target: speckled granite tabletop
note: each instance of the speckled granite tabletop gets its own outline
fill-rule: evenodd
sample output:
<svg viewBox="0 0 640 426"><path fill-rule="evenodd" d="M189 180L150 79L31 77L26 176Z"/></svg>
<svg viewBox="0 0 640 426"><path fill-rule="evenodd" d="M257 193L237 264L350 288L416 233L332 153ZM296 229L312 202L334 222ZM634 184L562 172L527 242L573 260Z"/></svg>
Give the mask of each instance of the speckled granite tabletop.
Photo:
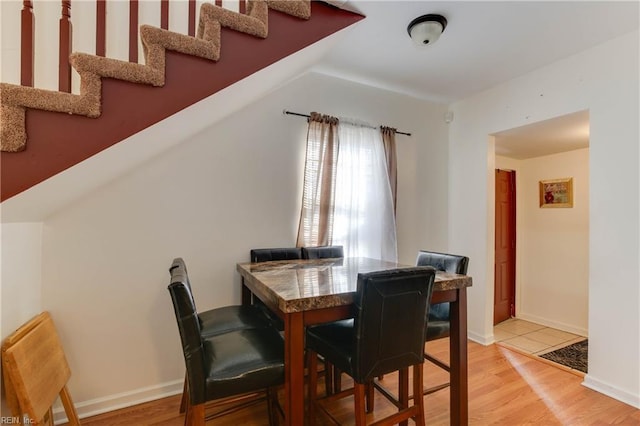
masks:
<svg viewBox="0 0 640 426"><path fill-rule="evenodd" d="M362 273L413 266L367 258L341 258L337 259L292 260L258 263L238 263L237 269L246 284L255 293L272 301L283 312L295 312L339 306L351 304L356 290L358 273ZM472 277L437 271L434 291L445 291L472 286Z"/></svg>

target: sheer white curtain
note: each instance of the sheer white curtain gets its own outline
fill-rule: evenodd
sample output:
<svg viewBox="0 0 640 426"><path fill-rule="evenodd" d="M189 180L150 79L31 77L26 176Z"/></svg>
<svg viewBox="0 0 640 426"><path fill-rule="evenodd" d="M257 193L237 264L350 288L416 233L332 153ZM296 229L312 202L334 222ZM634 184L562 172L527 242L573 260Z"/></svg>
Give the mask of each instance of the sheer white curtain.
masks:
<svg viewBox="0 0 640 426"><path fill-rule="evenodd" d="M396 227L392 194L388 174L382 136L379 130L365 125L353 124L341 120L338 126L339 152L336 177L332 244L344 246L345 256L358 256L397 261Z"/></svg>

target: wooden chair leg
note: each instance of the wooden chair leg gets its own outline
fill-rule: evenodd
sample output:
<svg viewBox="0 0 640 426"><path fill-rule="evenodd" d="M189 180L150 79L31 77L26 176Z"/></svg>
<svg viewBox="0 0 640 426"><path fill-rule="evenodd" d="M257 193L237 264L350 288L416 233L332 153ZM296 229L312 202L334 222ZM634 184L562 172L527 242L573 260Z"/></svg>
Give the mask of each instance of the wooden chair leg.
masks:
<svg viewBox="0 0 640 426"><path fill-rule="evenodd" d="M324 362L324 368L325 390L325 395L328 396L332 395L334 392L334 386L333 377L334 365L329 362L325 359Z"/></svg>
<svg viewBox="0 0 640 426"><path fill-rule="evenodd" d="M366 412L371 414L374 410L374 402L375 394L374 396L375 387L372 381L366 385Z"/></svg>
<svg viewBox="0 0 640 426"><path fill-rule="evenodd" d="M179 412L183 414L186 410L187 405L188 385L186 374L185 373L185 378L183 387L183 391L180 406Z"/></svg>
<svg viewBox="0 0 640 426"><path fill-rule="evenodd" d="M5 396L7 405L9 408L13 417L20 417L21 413L19 404L16 393L10 378L9 372L9 368L4 364L2 370L4 381L4 386L5 390L4 395ZM4 359L4 353L2 357Z"/></svg>
<svg viewBox="0 0 640 426"><path fill-rule="evenodd" d="M279 426L279 420L277 404L277 397L278 399L277 390L271 387L267 389L267 404L269 420L269 426Z"/></svg>
<svg viewBox="0 0 640 426"><path fill-rule="evenodd" d="M423 384L423 364L417 364L412 367L413 371L413 384L414 406L417 407L418 411L414 419L416 426L425 426L424 403L424 398L422 394Z"/></svg>
<svg viewBox="0 0 640 426"><path fill-rule="evenodd" d="M186 410L185 422L185 426L205 426L205 404L192 405L188 402Z"/></svg>
<svg viewBox="0 0 640 426"><path fill-rule="evenodd" d="M188 402L188 398L185 402L185 410L183 426L189 426L191 422L191 409L189 401Z"/></svg>
<svg viewBox="0 0 640 426"><path fill-rule="evenodd" d="M53 415L53 410L51 406L44 416L42 420L42 426L54 426Z"/></svg>
<svg viewBox="0 0 640 426"><path fill-rule="evenodd" d="M408 368L404 368L398 371L398 394L399 406L400 410L408 408L409 404L409 397ZM405 420L399 423L400 426L408 426L408 422L409 421Z"/></svg>
<svg viewBox="0 0 640 426"><path fill-rule="evenodd" d="M315 408L317 396L317 354L310 350L307 351L309 373L308 394L308 420L310 425L315 425ZM325 379L327 375L327 363L325 359ZM325 385L329 385L325 380Z"/></svg>
<svg viewBox="0 0 640 426"><path fill-rule="evenodd" d="M334 377L333 381L334 389L334 393L340 393L342 389L341 383L341 379L342 375L341 371L334 366L333 369L333 377Z"/></svg>
<svg viewBox="0 0 640 426"><path fill-rule="evenodd" d="M68 419L69 426L80 426L80 421L76 410L69 392L67 386L64 386L61 391L59 395L64 409ZM51 418L53 422L53 417L51 417Z"/></svg>
<svg viewBox="0 0 640 426"><path fill-rule="evenodd" d="M356 426L365 426L366 422L365 401L366 385L355 382L354 385L355 414L356 420Z"/></svg>

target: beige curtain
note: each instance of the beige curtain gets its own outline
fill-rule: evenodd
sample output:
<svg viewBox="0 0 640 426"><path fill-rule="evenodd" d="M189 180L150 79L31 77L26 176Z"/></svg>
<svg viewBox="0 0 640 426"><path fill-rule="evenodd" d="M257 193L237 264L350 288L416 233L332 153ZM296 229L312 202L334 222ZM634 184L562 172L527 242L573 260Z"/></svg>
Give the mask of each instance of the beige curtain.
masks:
<svg viewBox="0 0 640 426"><path fill-rule="evenodd" d="M297 239L297 246L313 246L330 245L332 241L332 235L335 193L335 185L338 155L338 135L337 131L338 119L333 117L313 112L309 120L306 153L302 206Z"/></svg>
<svg viewBox="0 0 640 426"><path fill-rule="evenodd" d="M394 213L396 212L397 200L397 166L396 143L395 139L396 129L388 127L381 126L381 130L387 165L387 169L392 196Z"/></svg>

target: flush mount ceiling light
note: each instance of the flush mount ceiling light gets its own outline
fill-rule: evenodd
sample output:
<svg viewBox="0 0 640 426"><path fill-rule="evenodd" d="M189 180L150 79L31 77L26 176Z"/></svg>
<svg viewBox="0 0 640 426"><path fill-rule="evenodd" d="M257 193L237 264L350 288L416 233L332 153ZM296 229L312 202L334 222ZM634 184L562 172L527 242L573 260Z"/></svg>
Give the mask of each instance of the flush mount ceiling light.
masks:
<svg viewBox="0 0 640 426"><path fill-rule="evenodd" d="M408 26L407 29L409 35L416 45L423 46L430 45L436 42L444 31L447 25L447 21L445 17L437 14L427 14L414 19Z"/></svg>

